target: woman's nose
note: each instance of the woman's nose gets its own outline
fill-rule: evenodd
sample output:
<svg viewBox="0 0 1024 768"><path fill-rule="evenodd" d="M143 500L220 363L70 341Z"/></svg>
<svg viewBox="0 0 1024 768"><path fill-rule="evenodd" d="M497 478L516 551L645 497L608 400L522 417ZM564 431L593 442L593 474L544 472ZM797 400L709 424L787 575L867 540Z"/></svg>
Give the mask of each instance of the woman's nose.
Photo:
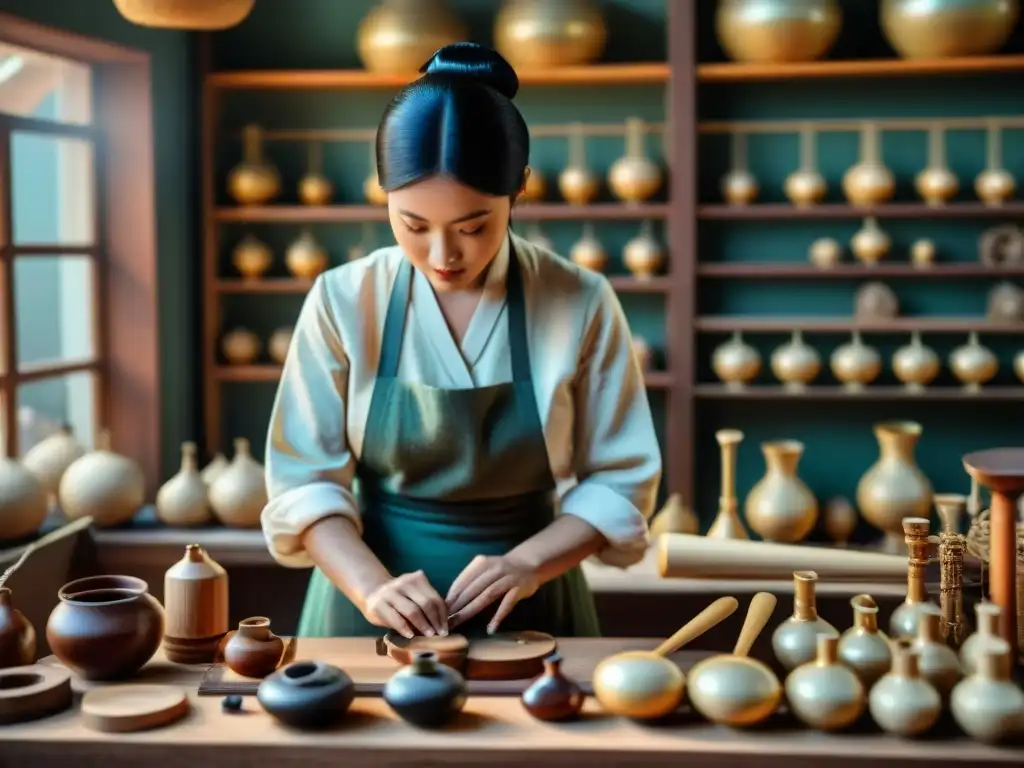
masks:
<svg viewBox="0 0 1024 768"><path fill-rule="evenodd" d="M446 268L458 261L458 255L451 240L445 232L435 234L431 239L429 259L428 260L431 267L438 268Z"/></svg>

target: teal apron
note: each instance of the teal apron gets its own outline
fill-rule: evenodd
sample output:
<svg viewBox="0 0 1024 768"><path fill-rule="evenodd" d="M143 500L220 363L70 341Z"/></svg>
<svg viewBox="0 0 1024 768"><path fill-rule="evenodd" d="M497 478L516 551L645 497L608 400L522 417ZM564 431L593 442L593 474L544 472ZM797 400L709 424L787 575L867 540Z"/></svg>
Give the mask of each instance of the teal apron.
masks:
<svg viewBox="0 0 1024 768"><path fill-rule="evenodd" d="M478 555L501 556L549 525L555 517L555 487L531 377L522 271L514 249L510 247L507 287L507 311L512 382L473 389L440 389L397 378L414 270L407 260L399 267L387 310L380 356L355 483L364 529L363 539L393 576L421 570L443 599L461 571ZM599 636L599 627L593 598L578 566L519 603L500 628L504 630L537 630L560 636ZM313 570L297 634L308 637L379 636L384 630L371 624L319 569ZM470 636L482 635L500 600L455 631Z"/></svg>

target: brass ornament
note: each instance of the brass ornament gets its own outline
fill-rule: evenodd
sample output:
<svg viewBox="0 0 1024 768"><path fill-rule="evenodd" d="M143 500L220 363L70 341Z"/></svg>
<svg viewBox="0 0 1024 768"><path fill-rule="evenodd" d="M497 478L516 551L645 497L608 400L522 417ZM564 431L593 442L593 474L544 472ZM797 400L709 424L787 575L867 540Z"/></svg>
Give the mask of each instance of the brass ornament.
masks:
<svg viewBox="0 0 1024 768"><path fill-rule="evenodd" d="M892 360L892 367L895 377L904 384L909 392L920 392L937 377L940 369L940 361L935 351L922 343L920 332L914 330L910 343L898 349L894 354Z"/></svg>
<svg viewBox="0 0 1024 768"><path fill-rule="evenodd" d="M274 166L264 160L262 148L263 137L261 128L255 125L249 125L244 128L243 135L244 154L242 162L231 170L228 176L228 192L235 201L241 205L263 205L273 200L280 192L280 178Z"/></svg>
<svg viewBox="0 0 1024 768"><path fill-rule="evenodd" d="M442 0L382 0L361 19L357 29L357 50L360 61L368 71L380 74L415 74L436 51L445 45L467 39L467 28Z"/></svg>
<svg viewBox="0 0 1024 768"><path fill-rule="evenodd" d="M876 217L867 217L864 221L863 226L856 232L851 241L851 251L858 260L867 266L874 266L885 256L890 252L892 243L890 238L879 226Z"/></svg>
<svg viewBox="0 0 1024 768"><path fill-rule="evenodd" d="M308 150L308 166L306 174L300 179L297 190L299 200L303 205L318 206L326 205L331 201L333 194L333 184L322 172L322 146L317 142L310 142Z"/></svg>
<svg viewBox="0 0 1024 768"><path fill-rule="evenodd" d="M715 349L712 358L712 368L714 372L725 384L726 388L732 391L741 391L750 383L754 381L760 372L762 365L761 355L755 348L745 342L740 331L735 331L729 340Z"/></svg>
<svg viewBox="0 0 1024 768"><path fill-rule="evenodd" d="M626 120L626 153L612 164L608 173L608 182L610 190L615 197L623 202L633 204L645 202L655 195L661 187L663 180L662 168L647 156L644 146L644 139L646 131L643 121L636 117Z"/></svg>
<svg viewBox="0 0 1024 768"><path fill-rule="evenodd" d="M1020 0L935 0L922 4L916 0L882 0L880 8L880 24L885 38L901 57L907 59L939 59L985 55L997 52L1008 40L1020 16Z"/></svg>
<svg viewBox="0 0 1024 768"><path fill-rule="evenodd" d="M623 263L637 280L649 280L661 270L664 264L665 256L663 249L653 234L653 224L649 221L643 221L639 234L627 242L623 250Z"/></svg>
<svg viewBox="0 0 1024 768"><path fill-rule="evenodd" d="M819 374L821 367L820 356L815 349L804 342L802 331L794 329L790 341L778 347L771 355L770 362L772 371L776 378L783 383L785 389L792 392L802 392Z"/></svg>
<svg viewBox="0 0 1024 768"><path fill-rule="evenodd" d="M242 276L243 280L257 280L263 277L272 265L273 258L271 248L251 234L246 234L233 250L232 255L232 264Z"/></svg>
<svg viewBox="0 0 1024 768"><path fill-rule="evenodd" d="M584 226L581 238L575 242L570 250L569 257L572 262L582 267L598 272L603 272L608 262L608 255L600 241L596 238L592 224L588 221Z"/></svg>
<svg viewBox="0 0 1024 768"><path fill-rule="evenodd" d="M815 133L812 127L806 127L801 131L800 140L800 167L786 178L784 185L784 192L787 198L796 206L800 208L806 208L821 202L827 193L828 185L822 174L817 170Z"/></svg>
<svg viewBox="0 0 1024 768"><path fill-rule="evenodd" d="M608 31L604 16L598 4L589 0L504 0L496 16L493 31L495 47L514 68L533 69L586 65L599 60L604 52Z"/></svg>
<svg viewBox="0 0 1024 768"><path fill-rule="evenodd" d="M721 188L722 196L728 204L738 206L747 205L755 201L758 196L760 189L757 180L749 170L748 165L748 138L745 133L740 132L732 134L730 148L731 161L730 169L721 180Z"/></svg>
<svg viewBox="0 0 1024 768"><path fill-rule="evenodd" d="M387 205L388 199L387 194L380 185L377 167L375 142L369 142L369 173L363 184L363 194L366 201L371 205L382 206Z"/></svg>
<svg viewBox="0 0 1024 768"><path fill-rule="evenodd" d="M718 40L729 58L735 61L755 63L775 63L817 60L827 54L838 38L842 24L842 10L837 0L719 0L715 21Z"/></svg>
<svg viewBox="0 0 1024 768"><path fill-rule="evenodd" d="M870 206L882 204L891 200L895 192L895 179L893 173L882 161L878 128L873 124L867 123L862 126L860 138L860 161L848 170L843 177L842 186L844 194L851 204L859 206Z"/></svg>
<svg viewBox="0 0 1024 768"><path fill-rule="evenodd" d="M975 179L974 186L976 194L983 203L990 206L1000 206L1012 199L1016 189L1016 181L1013 175L1004 168L1002 156L1002 131L998 123L992 122L987 129L987 161L986 168Z"/></svg>
<svg viewBox="0 0 1024 768"><path fill-rule="evenodd" d="M236 26L246 19L254 8L255 0L113 0L117 10L130 22L139 26L162 29L202 31L217 31Z"/></svg>
<svg viewBox="0 0 1024 768"><path fill-rule="evenodd" d="M882 369L881 357L876 349L863 343L860 332L855 330L852 334L852 341L836 349L830 357L830 367L836 379L841 382L846 390L852 392L859 392L878 378Z"/></svg>
<svg viewBox="0 0 1024 768"><path fill-rule="evenodd" d="M959 182L956 176L949 170L946 158L945 135L944 129L935 126L928 132L928 166L918 174L915 180L915 188L923 200L930 206L944 205L955 196L959 190Z"/></svg>
<svg viewBox="0 0 1024 768"><path fill-rule="evenodd" d="M534 203L539 202L545 198L547 194L547 183L542 173L532 166L528 166L528 172L525 185L523 191L516 199L516 203Z"/></svg>
<svg viewBox="0 0 1024 768"><path fill-rule="evenodd" d="M980 343L978 332L971 332L968 339L968 343L954 349L949 358L949 366L952 373L964 386L964 391L970 393L979 393L982 386L992 380L998 372L999 366L998 358L991 350Z"/></svg>
<svg viewBox="0 0 1024 768"><path fill-rule="evenodd" d="M577 205L587 205L597 198L600 191L600 179L588 166L586 153L585 134L582 124L576 123L570 128L569 143L569 162L567 166L558 177L558 185L560 193L567 202Z"/></svg>
<svg viewBox="0 0 1024 768"><path fill-rule="evenodd" d="M328 258L327 254L307 228L300 235L287 249L285 257L285 263L288 270L294 277L301 279L312 280L328 268Z"/></svg>
<svg viewBox="0 0 1024 768"><path fill-rule="evenodd" d="M828 269L837 265L841 262L843 254L842 246L833 238L826 237L816 239L809 248L808 255L809 261L815 266L821 269Z"/></svg>

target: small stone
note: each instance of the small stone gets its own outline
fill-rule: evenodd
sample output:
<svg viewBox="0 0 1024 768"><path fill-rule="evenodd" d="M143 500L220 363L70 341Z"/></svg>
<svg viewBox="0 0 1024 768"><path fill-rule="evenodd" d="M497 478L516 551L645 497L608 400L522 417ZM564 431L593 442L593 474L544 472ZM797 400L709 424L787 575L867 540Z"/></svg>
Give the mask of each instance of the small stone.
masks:
<svg viewBox="0 0 1024 768"><path fill-rule="evenodd" d="M222 701L222 709L227 712L237 712L242 710L243 698L239 695L227 695Z"/></svg>

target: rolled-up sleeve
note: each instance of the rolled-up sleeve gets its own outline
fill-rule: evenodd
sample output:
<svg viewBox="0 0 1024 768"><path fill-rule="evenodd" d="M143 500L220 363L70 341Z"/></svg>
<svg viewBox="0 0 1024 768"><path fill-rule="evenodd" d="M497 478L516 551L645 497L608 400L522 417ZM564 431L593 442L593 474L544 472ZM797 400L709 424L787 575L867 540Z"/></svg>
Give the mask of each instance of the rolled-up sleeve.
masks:
<svg viewBox="0 0 1024 768"><path fill-rule="evenodd" d="M345 515L361 528L357 504L352 491L355 463L346 439L346 398L348 375L348 358L330 306L323 277L315 282L304 303L295 327L272 411L265 459L268 497L269 501L262 513L261 524L270 552L284 566L299 568L315 565L302 546L302 536L311 525L328 516Z"/></svg>
<svg viewBox="0 0 1024 768"><path fill-rule="evenodd" d="M584 519L606 537L610 545L596 555L604 564L625 567L641 561L649 543L647 521L653 511L662 470L660 451L647 396L643 373L633 352L629 327L617 296L607 280L602 280L591 306L575 388L575 435L574 466L577 482L561 499L561 511Z"/></svg>

